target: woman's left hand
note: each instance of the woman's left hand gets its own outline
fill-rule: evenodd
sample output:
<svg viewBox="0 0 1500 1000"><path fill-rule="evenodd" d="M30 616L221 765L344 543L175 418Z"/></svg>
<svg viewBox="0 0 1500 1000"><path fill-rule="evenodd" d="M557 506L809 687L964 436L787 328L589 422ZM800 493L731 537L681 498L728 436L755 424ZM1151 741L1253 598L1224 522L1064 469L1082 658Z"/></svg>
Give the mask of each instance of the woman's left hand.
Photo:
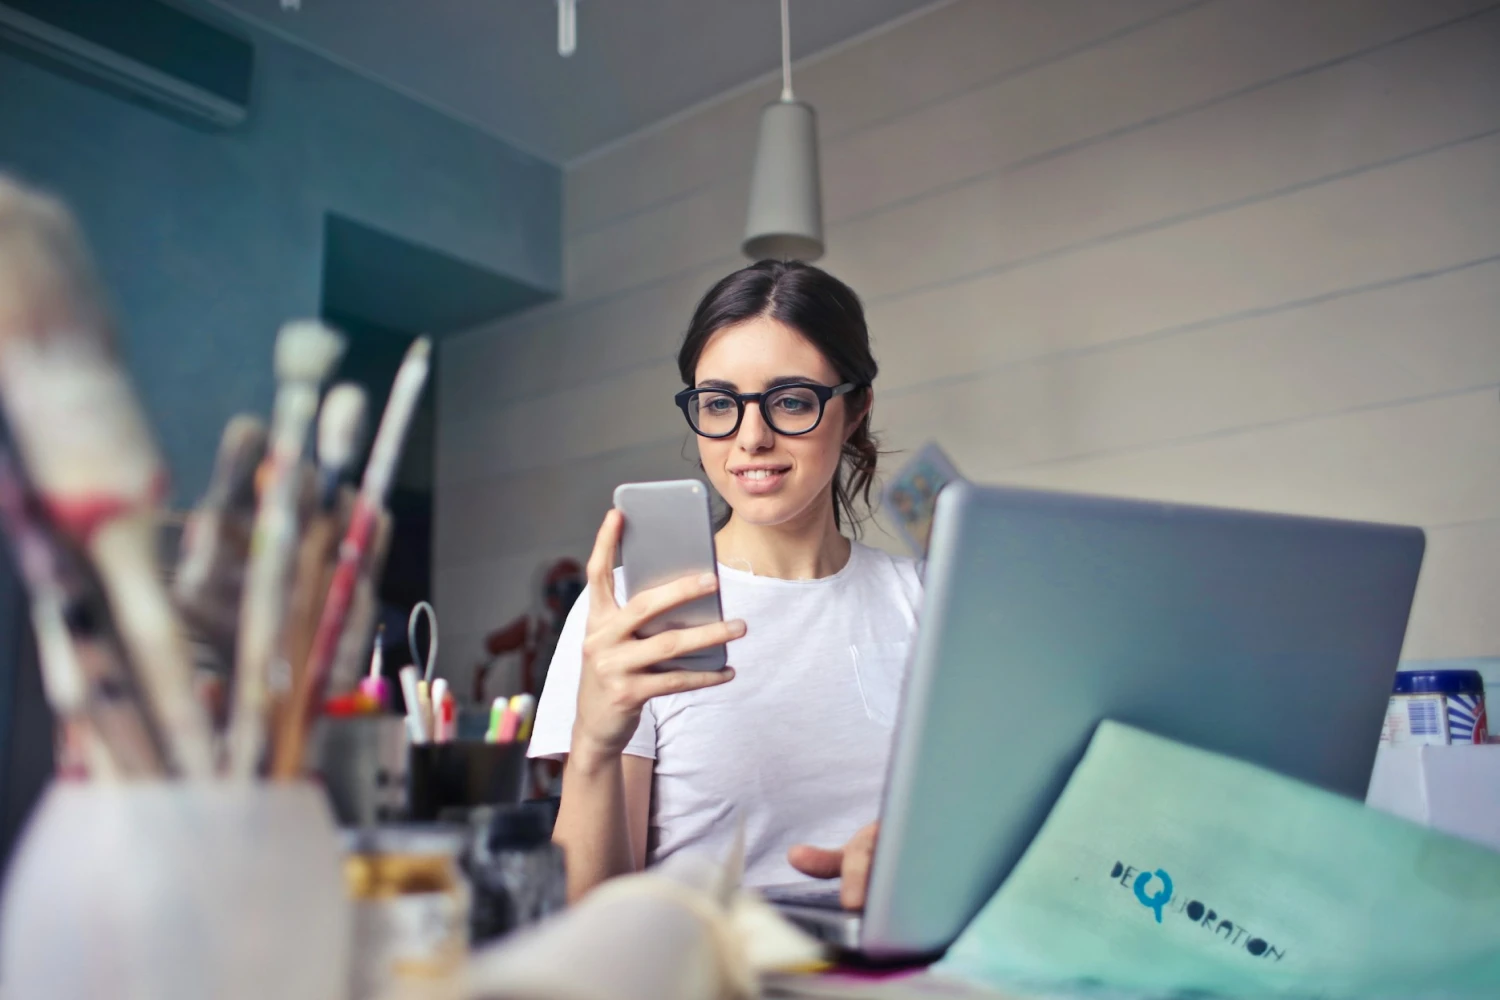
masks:
<svg viewBox="0 0 1500 1000"><path fill-rule="evenodd" d="M871 863L879 829L878 821L861 828L842 848L830 849L804 845L793 846L787 855L791 865L803 874L822 879L841 878L840 903L846 910L859 910L864 906Z"/></svg>

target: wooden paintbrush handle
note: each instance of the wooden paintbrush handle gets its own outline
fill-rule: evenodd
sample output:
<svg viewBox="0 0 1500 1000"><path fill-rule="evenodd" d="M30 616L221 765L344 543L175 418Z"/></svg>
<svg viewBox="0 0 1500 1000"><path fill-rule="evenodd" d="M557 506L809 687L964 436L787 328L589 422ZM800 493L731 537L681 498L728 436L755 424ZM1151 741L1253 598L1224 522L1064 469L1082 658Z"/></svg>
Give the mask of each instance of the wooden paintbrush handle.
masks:
<svg viewBox="0 0 1500 1000"><path fill-rule="evenodd" d="M340 525L337 514L320 514L310 521L299 547L286 640L285 653L292 672L292 691L296 690L305 672L333 572Z"/></svg>

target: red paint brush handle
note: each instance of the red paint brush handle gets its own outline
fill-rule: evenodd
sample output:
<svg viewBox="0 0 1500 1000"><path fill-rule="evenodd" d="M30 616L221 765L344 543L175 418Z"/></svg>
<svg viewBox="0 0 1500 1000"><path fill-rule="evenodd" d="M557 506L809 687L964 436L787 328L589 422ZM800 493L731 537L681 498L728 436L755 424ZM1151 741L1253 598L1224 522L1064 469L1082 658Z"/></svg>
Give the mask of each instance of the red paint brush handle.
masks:
<svg viewBox="0 0 1500 1000"><path fill-rule="evenodd" d="M306 735L322 699L368 551L380 519L380 510L359 497L351 514L349 527L340 546L339 555L305 667L290 701L273 754L272 776L282 780L295 779L301 772Z"/></svg>

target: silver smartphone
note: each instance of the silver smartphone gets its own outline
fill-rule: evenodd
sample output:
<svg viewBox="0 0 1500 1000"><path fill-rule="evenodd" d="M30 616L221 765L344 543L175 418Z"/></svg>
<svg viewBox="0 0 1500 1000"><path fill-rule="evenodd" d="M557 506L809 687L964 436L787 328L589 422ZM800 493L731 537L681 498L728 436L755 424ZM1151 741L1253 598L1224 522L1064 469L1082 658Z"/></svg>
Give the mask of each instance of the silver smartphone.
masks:
<svg viewBox="0 0 1500 1000"><path fill-rule="evenodd" d="M697 480L621 484L614 492L614 506L624 514L621 552L626 599L645 590L687 577L717 572L711 512L707 487ZM660 614L637 631L642 638L664 631L713 623L723 619L718 590ZM726 647L719 645L661 663L656 669L718 670L726 666Z"/></svg>

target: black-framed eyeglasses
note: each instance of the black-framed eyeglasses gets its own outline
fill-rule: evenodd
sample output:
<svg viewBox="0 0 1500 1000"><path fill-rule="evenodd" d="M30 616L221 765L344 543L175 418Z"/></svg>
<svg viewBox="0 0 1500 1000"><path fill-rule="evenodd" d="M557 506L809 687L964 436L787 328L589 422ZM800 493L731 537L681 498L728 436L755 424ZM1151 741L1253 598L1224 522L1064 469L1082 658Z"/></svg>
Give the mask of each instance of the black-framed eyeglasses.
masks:
<svg viewBox="0 0 1500 1000"><path fill-rule="evenodd" d="M857 389L856 383L847 382L833 387L801 382L778 385L761 393L738 393L720 388L691 388L680 391L674 398L693 430L701 436L714 439L732 436L738 431L744 416L745 404L754 402L760 406L762 417L774 432L786 436L796 436L810 433L819 425L828 401Z"/></svg>

